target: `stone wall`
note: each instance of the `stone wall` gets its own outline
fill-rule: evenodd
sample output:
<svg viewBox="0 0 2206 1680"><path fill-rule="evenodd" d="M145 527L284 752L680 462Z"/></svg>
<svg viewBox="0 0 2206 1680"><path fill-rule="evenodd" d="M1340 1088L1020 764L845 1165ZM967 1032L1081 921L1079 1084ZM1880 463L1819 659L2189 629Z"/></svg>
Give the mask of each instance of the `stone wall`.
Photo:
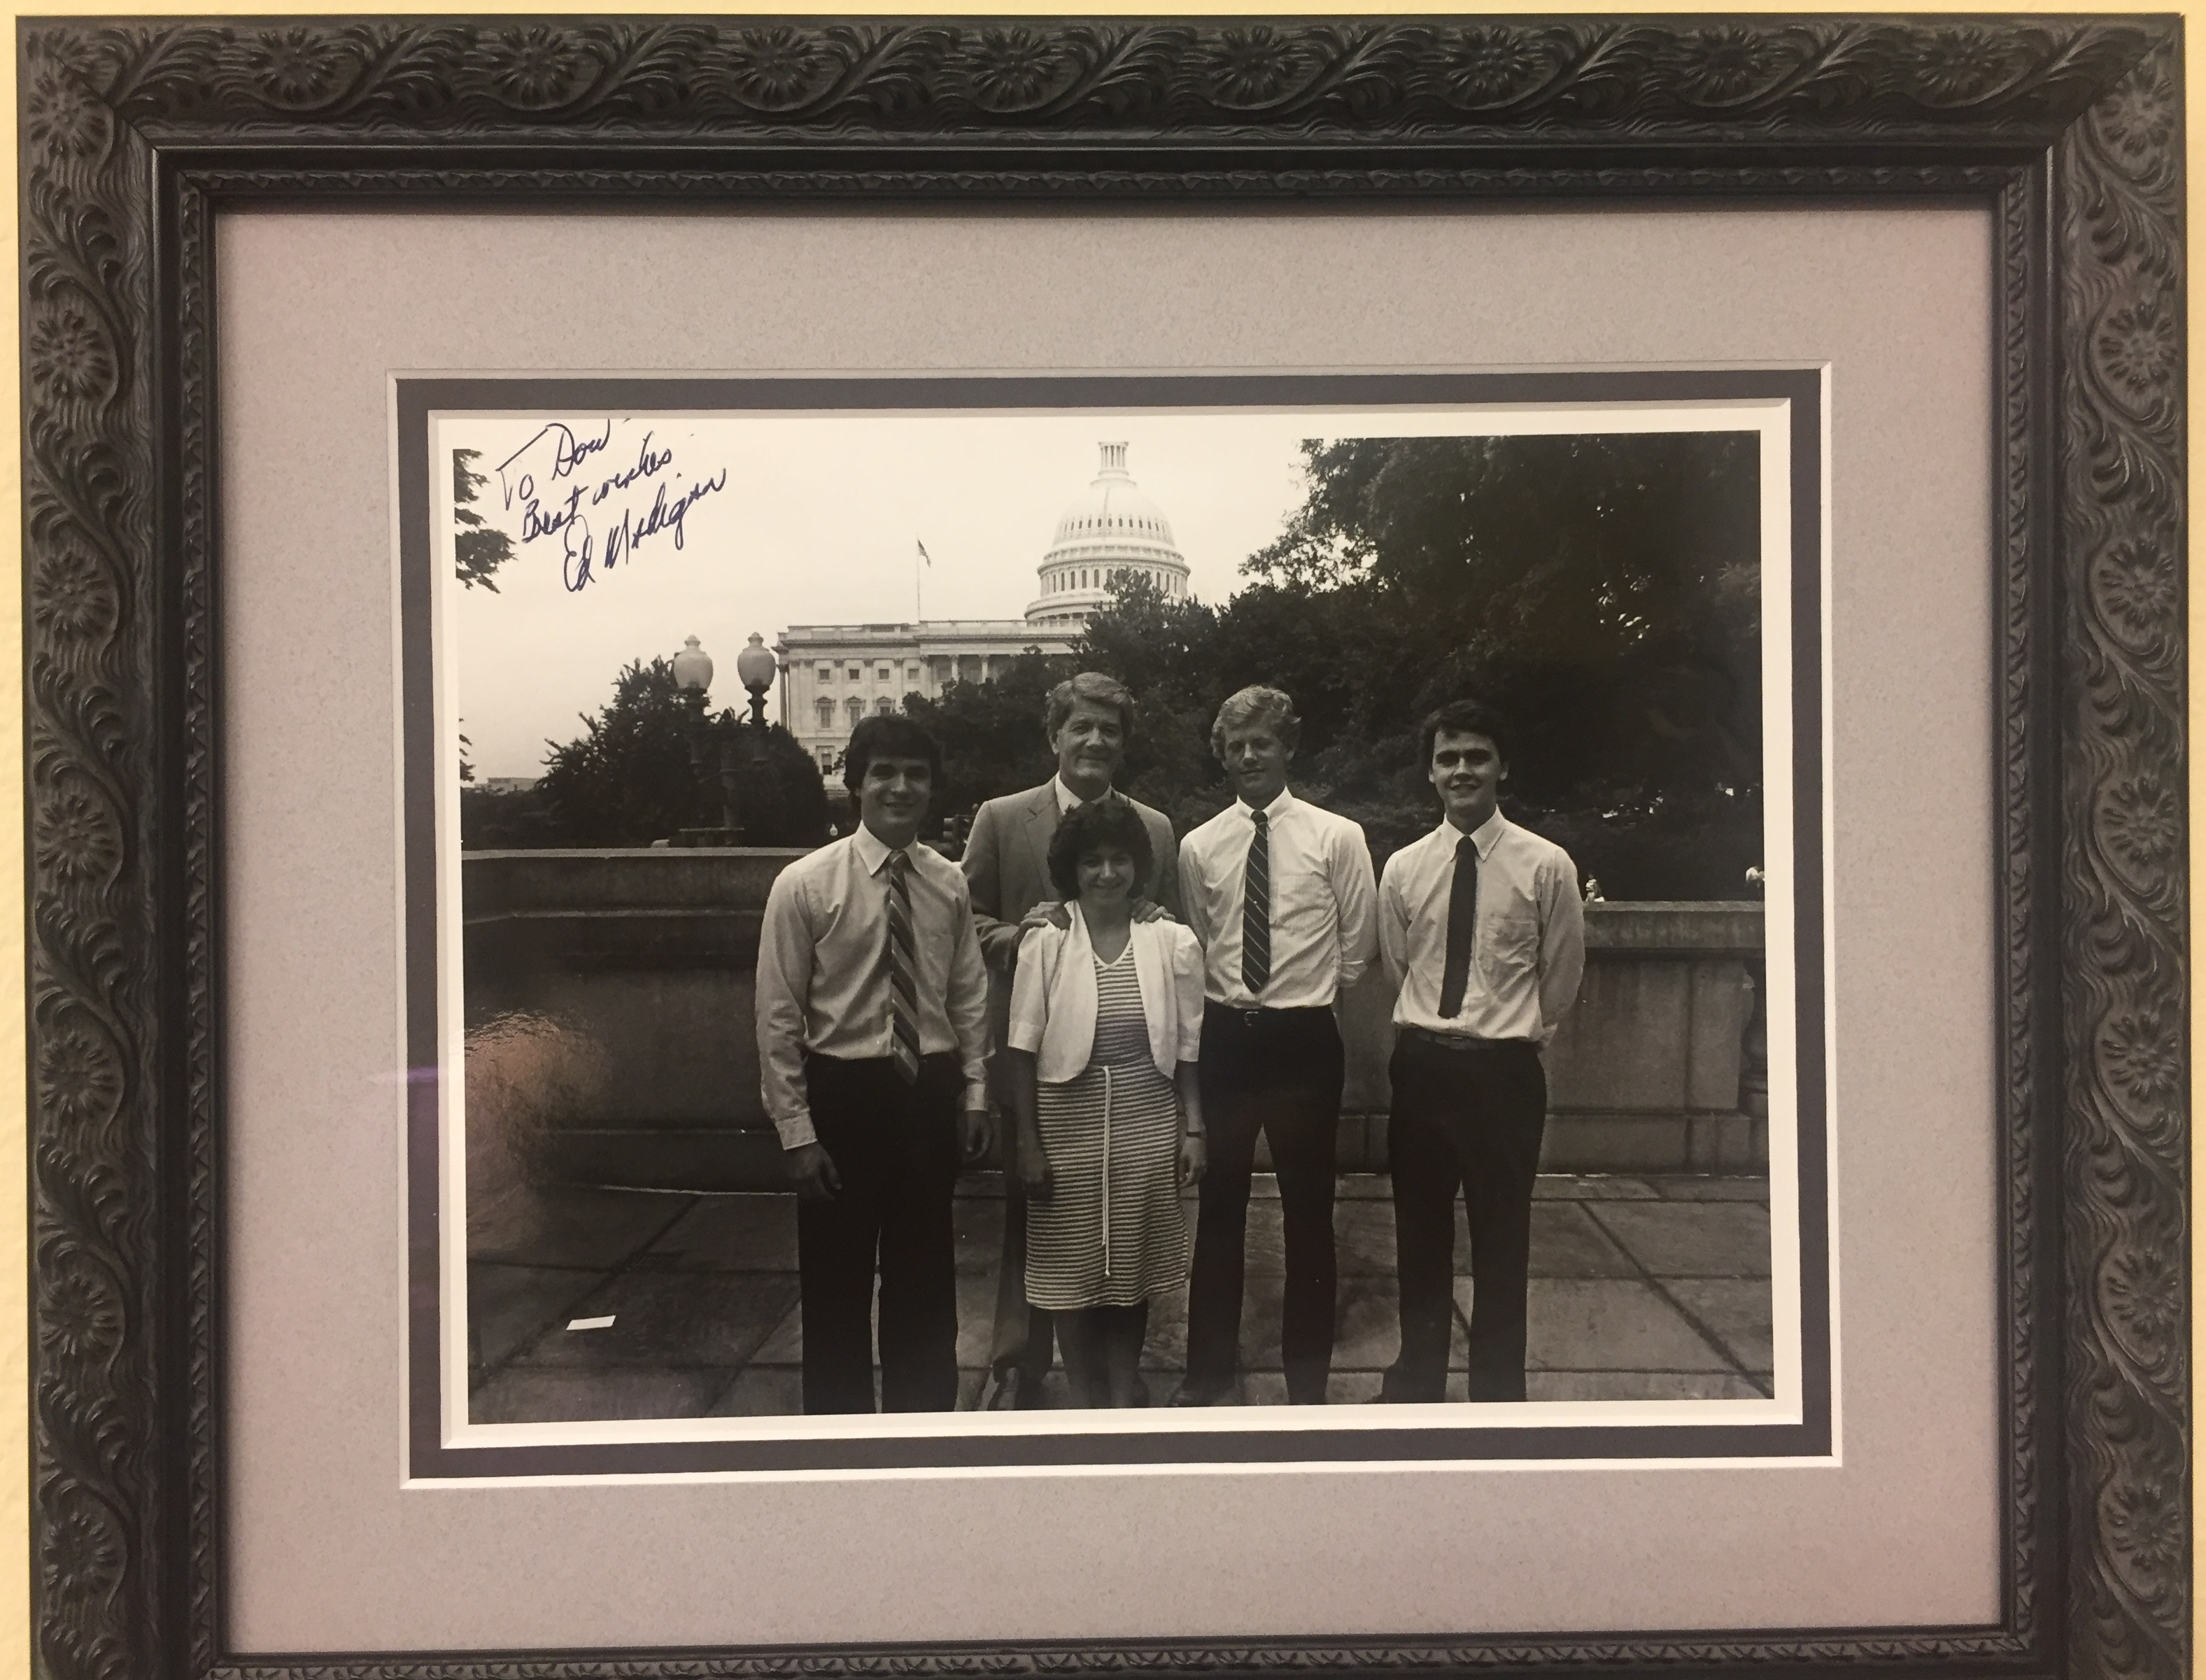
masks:
<svg viewBox="0 0 2206 1680"><path fill-rule="evenodd" d="M550 1123L534 1153L552 1177L576 1182L698 1189L763 1188L778 1183L778 1147L760 1104L752 986L760 916L770 881L796 851L665 849L644 850L472 852L462 861L469 1055L493 1053L495 1024L528 1017L534 1042L570 1034L603 1075L581 1105L567 1091L544 1093ZM1767 1165L1766 1122L1741 1112L1742 1054L1763 936L1758 903L1601 903L1588 907L1588 967L1578 1004L1547 1053L1551 1109L1542 1164L1558 1171L1754 1171ZM1343 1002L1349 1051L1340 1164L1344 1171L1382 1169L1392 992L1375 968Z"/></svg>

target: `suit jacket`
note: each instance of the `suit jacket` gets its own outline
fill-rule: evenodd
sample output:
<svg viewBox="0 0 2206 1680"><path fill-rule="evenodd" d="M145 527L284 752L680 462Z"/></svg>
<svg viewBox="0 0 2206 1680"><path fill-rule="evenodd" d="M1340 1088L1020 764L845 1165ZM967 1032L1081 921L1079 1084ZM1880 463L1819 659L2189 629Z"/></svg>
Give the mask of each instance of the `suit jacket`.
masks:
<svg viewBox="0 0 2206 1680"><path fill-rule="evenodd" d="M967 839L961 863L970 891L975 926L989 969L1007 978L1016 965L1020 920L1035 903L1060 897L1047 874L1047 852L1059 820L1055 778L1037 788L987 801L981 806ZM1152 877L1144 895L1163 905L1175 918L1181 916L1177 846L1168 818L1136 801L1129 800L1149 834L1154 857Z"/></svg>

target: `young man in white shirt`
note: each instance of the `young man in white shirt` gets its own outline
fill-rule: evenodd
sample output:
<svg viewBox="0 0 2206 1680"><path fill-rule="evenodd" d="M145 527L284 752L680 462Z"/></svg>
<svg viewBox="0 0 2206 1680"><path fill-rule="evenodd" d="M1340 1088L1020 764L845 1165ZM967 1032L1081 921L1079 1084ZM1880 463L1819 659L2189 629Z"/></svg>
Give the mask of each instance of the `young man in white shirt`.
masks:
<svg viewBox="0 0 2206 1680"><path fill-rule="evenodd" d="M1214 720L1211 742L1238 795L1233 806L1187 835L1180 845L1180 889L1187 922L1205 946L1205 1010L1198 1076L1208 1144L1189 1296L1187 1373L1174 1403L1206 1406L1230 1398L1235 1390L1243 1280L1246 1215L1256 1135L1267 1134L1279 1183L1285 1238L1281 1354L1291 1403L1324 1403L1333 1343L1337 1273L1332 1209L1344 1056L1333 1004L1362 973L1374 953L1374 892L1370 855L1360 825L1292 795L1286 783L1301 725L1285 692L1256 685L1229 697Z"/></svg>
<svg viewBox="0 0 2206 1680"><path fill-rule="evenodd" d="M1410 1403L1443 1401L1451 1332L1454 1197L1463 1190L1471 1242L1474 1292L1469 1332L1469 1399L1523 1400L1530 1206L1544 1126L1547 1092L1541 1053L1576 998L1583 965L1583 920L1577 868L1562 848L1508 821L1497 807L1507 766L1501 724L1478 702L1461 700L1429 715L1420 731L1423 765L1446 812L1439 828L1389 858L1379 889L1379 946L1387 975L1398 986L1388 1147L1396 1212L1401 1351L1382 1382L1381 1399Z"/></svg>
<svg viewBox="0 0 2206 1680"><path fill-rule="evenodd" d="M1084 804L1106 798L1125 798L1113 788L1131 731L1133 697L1115 678L1084 671L1054 686L1043 722L1058 766L1055 776L1040 787L991 799L978 807L962 859L981 945L991 977L993 1028L999 1047L1005 1042L1010 999L1023 927L1038 906L1056 904L1058 895L1047 873L1048 848L1063 816ZM1017 1130L1006 1128L1004 1142L1005 1213L986 1409L1028 1409L1041 1404L1042 1383L1055 1358L1052 1315L1025 1300L1026 1197L1017 1160ZM1174 915L1179 911L1175 845L1169 820L1160 813L1126 798L1142 822L1157 863L1148 897ZM1006 1069L1000 1062L992 1066L999 1114L1010 1112Z"/></svg>
<svg viewBox="0 0 2206 1680"><path fill-rule="evenodd" d="M756 1018L764 1104L781 1137L788 1173L797 1191L804 1408L808 1414L874 1409L873 1298L878 1253L880 1406L888 1411L953 1410L957 1388L952 1194L960 1165L979 1159L990 1141L985 1077L990 1048L987 983L963 875L916 837L933 789L941 782L939 746L915 721L889 715L861 720L845 753L845 779L859 806L856 831L792 862L773 881L764 914L756 974Z"/></svg>

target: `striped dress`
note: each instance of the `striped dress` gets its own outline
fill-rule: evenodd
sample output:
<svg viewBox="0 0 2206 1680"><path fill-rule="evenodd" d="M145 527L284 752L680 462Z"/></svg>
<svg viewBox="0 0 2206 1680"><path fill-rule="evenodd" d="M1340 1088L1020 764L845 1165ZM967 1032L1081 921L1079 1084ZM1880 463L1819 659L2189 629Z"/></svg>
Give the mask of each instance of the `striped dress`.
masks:
<svg viewBox="0 0 2206 1680"><path fill-rule="evenodd" d="M1188 1274L1189 1244L1176 1177L1181 1123L1175 1088L1154 1062L1130 942L1113 963L1095 962L1098 995L1095 1040L1088 1065L1071 1081L1038 1085L1037 1126L1052 1178L1047 1198L1028 1202L1025 1291L1031 1305L1052 1311L1134 1304L1183 1285Z"/></svg>

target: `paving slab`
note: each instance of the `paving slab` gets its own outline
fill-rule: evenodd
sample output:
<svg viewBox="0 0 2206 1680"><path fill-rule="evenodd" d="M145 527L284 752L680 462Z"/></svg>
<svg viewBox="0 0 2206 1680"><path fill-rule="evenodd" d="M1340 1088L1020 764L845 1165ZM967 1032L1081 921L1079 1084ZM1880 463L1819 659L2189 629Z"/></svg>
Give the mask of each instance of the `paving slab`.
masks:
<svg viewBox="0 0 2206 1680"><path fill-rule="evenodd" d="M1282 1208L1276 1197L1261 1199L1252 1196L1248 1207L1243 1248L1244 1272L1249 1275L1281 1276L1285 1266L1285 1236ZM1196 1228L1191 1218L1189 1227L1191 1239Z"/></svg>
<svg viewBox="0 0 2206 1680"><path fill-rule="evenodd" d="M960 1367L982 1367L989 1364L993 1335L997 1281L993 1273L961 1271L956 1279L957 1321L957 1361Z"/></svg>
<svg viewBox="0 0 2206 1680"><path fill-rule="evenodd" d="M1378 1371L1335 1371L1329 1374L1327 1404L1377 1404L1381 1375ZM1288 1405L1283 1372L1251 1372L1243 1375L1240 1405ZM1462 1370L1450 1372L1443 1395L1446 1400L1462 1403L1468 1399L1467 1374Z"/></svg>
<svg viewBox="0 0 2206 1680"><path fill-rule="evenodd" d="M798 1300L796 1278L789 1274L630 1272L609 1279L574 1307L573 1319L611 1315L615 1322L600 1329L569 1330L563 1321L550 1326L516 1357L516 1367L633 1371L653 1367L735 1369L746 1363Z"/></svg>
<svg viewBox="0 0 2206 1680"><path fill-rule="evenodd" d="M1391 1200L1337 1200L1334 1210L1335 1247L1338 1267L1344 1278L1353 1275L1394 1275L1398 1268L1395 1214Z"/></svg>
<svg viewBox="0 0 2206 1680"><path fill-rule="evenodd" d="M753 1363L736 1374L732 1383L708 1406L703 1415L710 1416L767 1416L802 1415L802 1370L789 1367L764 1367Z"/></svg>
<svg viewBox="0 0 2206 1680"><path fill-rule="evenodd" d="M540 1189L517 1185L485 1207L470 1209L468 1243L468 1259L518 1264L608 1270L626 1261L685 1214L696 1199L692 1195L561 1186Z"/></svg>
<svg viewBox="0 0 2206 1680"><path fill-rule="evenodd" d="M575 1306L605 1282L607 1272L479 1262L468 1265L467 1304L469 1321L471 1376L496 1369L554 1322L563 1322Z"/></svg>
<svg viewBox="0 0 2206 1680"><path fill-rule="evenodd" d="M1770 1228L1768 1207L1750 1202L1610 1202L1587 1209L1590 1217L1648 1272L1661 1277L1768 1277L1770 1273Z"/></svg>
<svg viewBox="0 0 2206 1680"><path fill-rule="evenodd" d="M1673 1278L1662 1280L1661 1288L1746 1371L1766 1377L1774 1370L1772 1286L1766 1279Z"/></svg>
<svg viewBox="0 0 2206 1680"><path fill-rule="evenodd" d="M678 1271L777 1271L794 1273L796 1266L796 1197L787 1193L725 1193L704 1195L647 1248L636 1263L641 1267Z"/></svg>
<svg viewBox="0 0 2206 1680"><path fill-rule="evenodd" d="M1239 1368L1245 1373L1265 1369L1280 1370L1280 1325L1284 1279L1279 1274L1251 1274L1245 1279L1237 1352Z"/></svg>
<svg viewBox="0 0 2206 1680"><path fill-rule="evenodd" d="M649 1419L696 1416L730 1385L736 1374L732 1369L554 1369L512 1367L499 1373L469 1399L469 1418L475 1423L563 1421L615 1419Z"/></svg>
<svg viewBox="0 0 2206 1680"><path fill-rule="evenodd" d="M752 1355L749 1363L754 1366L800 1366L802 1355L802 1310L800 1303L793 1302Z"/></svg>
<svg viewBox="0 0 2206 1680"><path fill-rule="evenodd" d="M1379 1370L1392 1361L1398 1354L1400 1340L1398 1296L1392 1278L1343 1277L1337 1299L1333 1366L1337 1370Z"/></svg>
<svg viewBox="0 0 2206 1680"><path fill-rule="evenodd" d="M952 1204L957 1270L963 1272L986 1272L993 1276L1002 1263L1005 1212L1005 1204L1000 1194L993 1196L960 1194ZM796 1254L792 1239L791 1264Z"/></svg>
<svg viewBox="0 0 2206 1680"><path fill-rule="evenodd" d="M1143 1368L1173 1373L1175 1387L1178 1373L1184 1372L1186 1351L1186 1294L1183 1287L1152 1300L1142 1361ZM1159 1400L1159 1404L1169 1398L1169 1390Z"/></svg>
<svg viewBox="0 0 2206 1680"><path fill-rule="evenodd" d="M1760 1201L1766 1206L1769 1199L1769 1184L1767 1177L1719 1175L1683 1175L1660 1177L1649 1181L1661 1199L1672 1200L1728 1200Z"/></svg>
<svg viewBox="0 0 2206 1680"><path fill-rule="evenodd" d="M1533 1206L1529 1271L1535 1277L1625 1277L1639 1275L1632 1261L1589 1216L1583 1203L1566 1200L1535 1201ZM1462 1240L1467 1252L1468 1234ZM1458 1269L1470 1271L1467 1262Z"/></svg>
<svg viewBox="0 0 2206 1680"><path fill-rule="evenodd" d="M1768 1397L1752 1381L1734 1373L1530 1371L1526 1378L1528 1400L1573 1401L1669 1401L1698 1399L1750 1399Z"/></svg>
<svg viewBox="0 0 2206 1680"><path fill-rule="evenodd" d="M1560 1199L1601 1200L1656 1199L1657 1192L1645 1179L1634 1176L1542 1174L1535 1178L1534 1194L1535 1200Z"/></svg>
<svg viewBox="0 0 2206 1680"><path fill-rule="evenodd" d="M1534 1278L1529 1287L1527 1367L1538 1369L1710 1371L1732 1368L1724 1355L1705 1340L1653 1286L1639 1280L1602 1278ZM1468 1316L1470 1303L1467 1279L1458 1284L1459 1308Z"/></svg>

